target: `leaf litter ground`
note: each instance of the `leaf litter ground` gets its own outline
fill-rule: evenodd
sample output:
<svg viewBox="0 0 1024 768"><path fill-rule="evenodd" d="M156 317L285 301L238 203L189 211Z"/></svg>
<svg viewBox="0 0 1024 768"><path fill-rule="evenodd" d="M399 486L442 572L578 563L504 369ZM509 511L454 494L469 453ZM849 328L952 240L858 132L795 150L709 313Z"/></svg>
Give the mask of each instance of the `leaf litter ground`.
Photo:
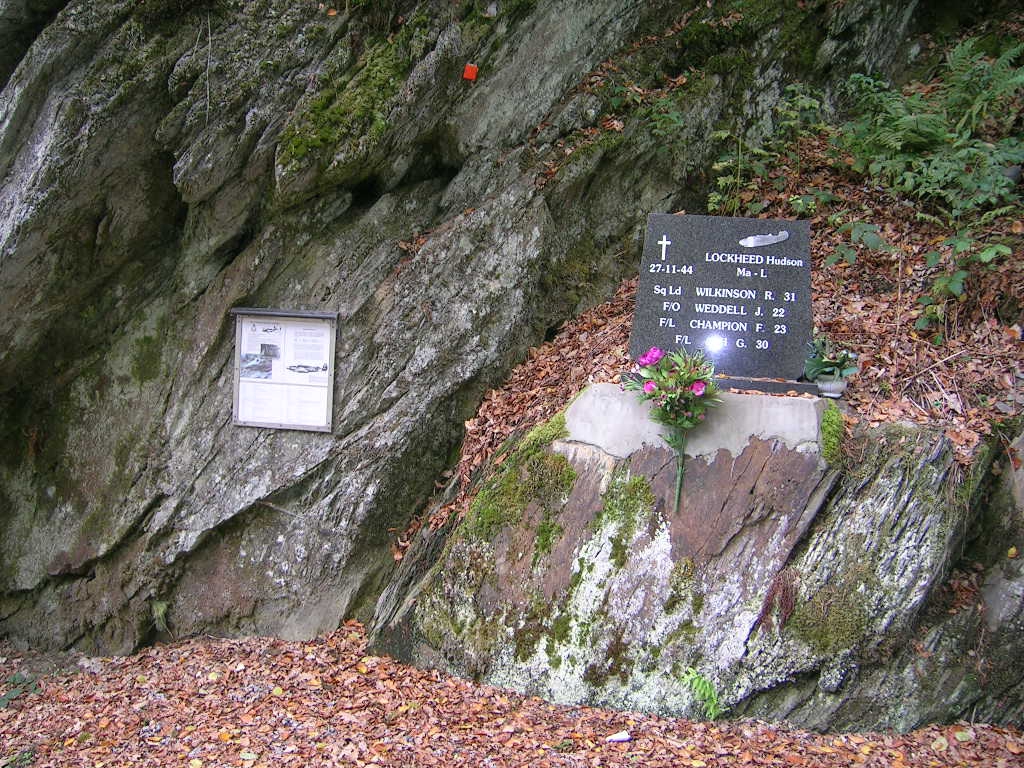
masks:
<svg viewBox="0 0 1024 768"><path fill-rule="evenodd" d="M589 708L557 706L536 698L405 666L387 658L366 656L366 637L360 624L348 622L341 629L308 642L288 642L269 638L223 639L206 637L151 647L133 656L117 658L59 657L24 654L0 645L0 679L7 680L16 672L38 673L44 663L51 669L37 680L39 692L21 694L0 712L0 766L90 766L180 766L190 768L288 766L647 766L651 768L718 766L1024 766L1024 735L1018 730L966 723L929 727L910 733L820 734L752 720L705 723ZM630 740L610 743L607 737L625 731Z"/></svg>

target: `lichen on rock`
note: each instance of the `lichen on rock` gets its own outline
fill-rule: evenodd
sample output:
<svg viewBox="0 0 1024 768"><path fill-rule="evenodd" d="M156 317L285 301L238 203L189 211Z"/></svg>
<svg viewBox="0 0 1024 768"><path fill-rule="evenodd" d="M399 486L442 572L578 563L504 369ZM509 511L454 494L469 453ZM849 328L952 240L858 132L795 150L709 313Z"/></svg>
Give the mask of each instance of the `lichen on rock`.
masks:
<svg viewBox="0 0 1024 768"><path fill-rule="evenodd" d="M950 659L954 649L976 641L977 618L946 619L938 606L969 509L954 503L958 477L946 439L926 430L896 428L874 434L857 472L837 473L801 438L744 437L722 434L717 452L705 434L703 456L689 459L682 509L671 515L674 459L670 449L624 438L629 423L611 400L629 395L598 384L598 394L577 397L566 416L567 433L544 449L566 458L576 477L558 517L562 532L550 556L531 559L527 546L544 517L526 513L482 535L467 516L428 578L413 619L396 622L418 640L399 652L400 657L565 703L603 705L693 717L702 717L706 706L694 687L695 674L714 687L719 704L741 715L787 719L816 727L912 727L979 694L967 669L927 683L914 671L923 662L907 649L909 639L926 630L924 642ZM993 605L1019 587L1015 576L989 582ZM506 446L498 453L500 464L479 486L489 489L519 448ZM485 550L487 571L468 581L459 574ZM380 649L392 651L387 624L375 629ZM632 443L624 457L614 458L601 447ZM1020 680L1001 655L997 667L1012 680ZM728 403L735 409L758 406L733 396ZM816 421L805 426L814 439L825 432ZM730 424L745 424L742 414L733 414ZM791 427L783 407L776 418ZM999 695L994 685L985 700Z"/></svg>

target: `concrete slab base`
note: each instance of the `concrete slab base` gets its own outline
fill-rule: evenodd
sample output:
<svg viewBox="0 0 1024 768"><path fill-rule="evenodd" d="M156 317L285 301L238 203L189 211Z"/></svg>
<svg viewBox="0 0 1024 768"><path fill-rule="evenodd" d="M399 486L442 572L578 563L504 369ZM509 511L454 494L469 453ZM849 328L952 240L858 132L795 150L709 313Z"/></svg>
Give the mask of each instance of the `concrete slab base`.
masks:
<svg viewBox="0 0 1024 768"><path fill-rule="evenodd" d="M819 452L820 419L826 403L820 398L788 397L727 393L721 394L722 404L708 412L707 421L689 434L686 453L690 456L709 456L724 448L735 456L740 454L752 437L780 440L789 448L805 452ZM626 458L644 445L665 446L662 434L664 428L650 419L650 403L640 401L636 393L623 391L616 384L595 384L587 388L566 410L567 441L588 443L617 458Z"/></svg>

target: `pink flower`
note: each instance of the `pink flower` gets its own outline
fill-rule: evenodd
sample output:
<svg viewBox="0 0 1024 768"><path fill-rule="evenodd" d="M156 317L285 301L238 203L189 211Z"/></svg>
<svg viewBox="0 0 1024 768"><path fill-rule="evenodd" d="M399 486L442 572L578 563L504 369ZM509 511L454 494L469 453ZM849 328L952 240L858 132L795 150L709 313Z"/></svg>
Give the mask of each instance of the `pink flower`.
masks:
<svg viewBox="0 0 1024 768"><path fill-rule="evenodd" d="M638 358L637 362L642 366L649 366L657 364L665 355L664 351L656 347L652 347L648 351Z"/></svg>
<svg viewBox="0 0 1024 768"><path fill-rule="evenodd" d="M654 381L649 380L644 383L643 387L643 391L647 394L651 394L657 390L657 386Z"/></svg>
<svg viewBox="0 0 1024 768"><path fill-rule="evenodd" d="M695 396L700 397L704 394L706 387L706 383L701 380L697 380L691 385L690 390Z"/></svg>

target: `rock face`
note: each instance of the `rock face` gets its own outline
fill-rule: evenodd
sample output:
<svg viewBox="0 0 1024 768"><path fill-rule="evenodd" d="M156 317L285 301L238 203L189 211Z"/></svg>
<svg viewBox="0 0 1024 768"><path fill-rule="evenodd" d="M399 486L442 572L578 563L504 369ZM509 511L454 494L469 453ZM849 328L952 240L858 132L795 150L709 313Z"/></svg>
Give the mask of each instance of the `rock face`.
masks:
<svg viewBox="0 0 1024 768"><path fill-rule="evenodd" d="M675 460L634 396L611 385L593 385L554 421L530 434L489 473L464 520L447 536L441 561L418 580L411 576L422 563L403 564L402 593L386 591L378 607L374 646L400 658L572 704L595 704L697 718L726 706L735 713L823 728L899 728L972 715L986 721L1019 722L1024 702L1021 567L1003 551L980 552L1022 531L1020 507L998 504L998 519L979 521L967 484L959 480L944 436L896 429L848 447L858 460L853 472L827 466L818 449L819 400L726 394L722 409L691 438L681 508L673 511ZM946 579L968 543L980 556L976 570ZM701 698L695 675L713 683L718 699Z"/></svg>
<svg viewBox="0 0 1024 768"><path fill-rule="evenodd" d="M601 297L628 267L619 242L636 229L640 208L608 216L627 188L617 179L593 192L537 188L528 135L598 61L630 40L663 8L636 3L568 3L533 15L516 6L490 19L466 5L397 3L387 15L369 10L328 16L312 2L110 2L71 2L27 46L0 99L0 293L5 311L0 333L3 458L0 470L0 631L37 643L123 653L155 634L159 612L177 635L205 631L310 635L367 606L391 564L387 528L404 525L429 493L481 396L525 349L581 302ZM333 435L233 428L230 424L233 333L227 312L234 305L337 310L340 314ZM569 132L596 119L598 100L590 97L559 130ZM479 61L490 82L476 89L459 78L466 57ZM23 39L28 17L4 12L2 34ZM670 178L645 187L646 198L670 201ZM585 253L570 245L590 231ZM555 11L573 23L550 23Z"/></svg>
<svg viewBox="0 0 1024 768"><path fill-rule="evenodd" d="M635 265L645 214L700 206L700 173L718 151L708 137L719 124L765 133L783 85L799 76L834 83L856 62L884 72L906 63L900 47L877 44L909 35L918 3L864 1L783 9L774 3L696 4L626 0L501 1L493 15L474 2L351 2L336 11L309 0L0 0L0 446L0 632L37 644L124 653L162 632L257 632L306 637L351 614L366 617L391 568L387 530L403 526L429 496L479 399L548 328L603 296ZM334 431L330 435L237 428L231 426L232 336L228 310L235 305L338 311ZM622 101L630 82L661 91L658 102ZM468 60L481 67L475 84L460 78Z"/></svg>

